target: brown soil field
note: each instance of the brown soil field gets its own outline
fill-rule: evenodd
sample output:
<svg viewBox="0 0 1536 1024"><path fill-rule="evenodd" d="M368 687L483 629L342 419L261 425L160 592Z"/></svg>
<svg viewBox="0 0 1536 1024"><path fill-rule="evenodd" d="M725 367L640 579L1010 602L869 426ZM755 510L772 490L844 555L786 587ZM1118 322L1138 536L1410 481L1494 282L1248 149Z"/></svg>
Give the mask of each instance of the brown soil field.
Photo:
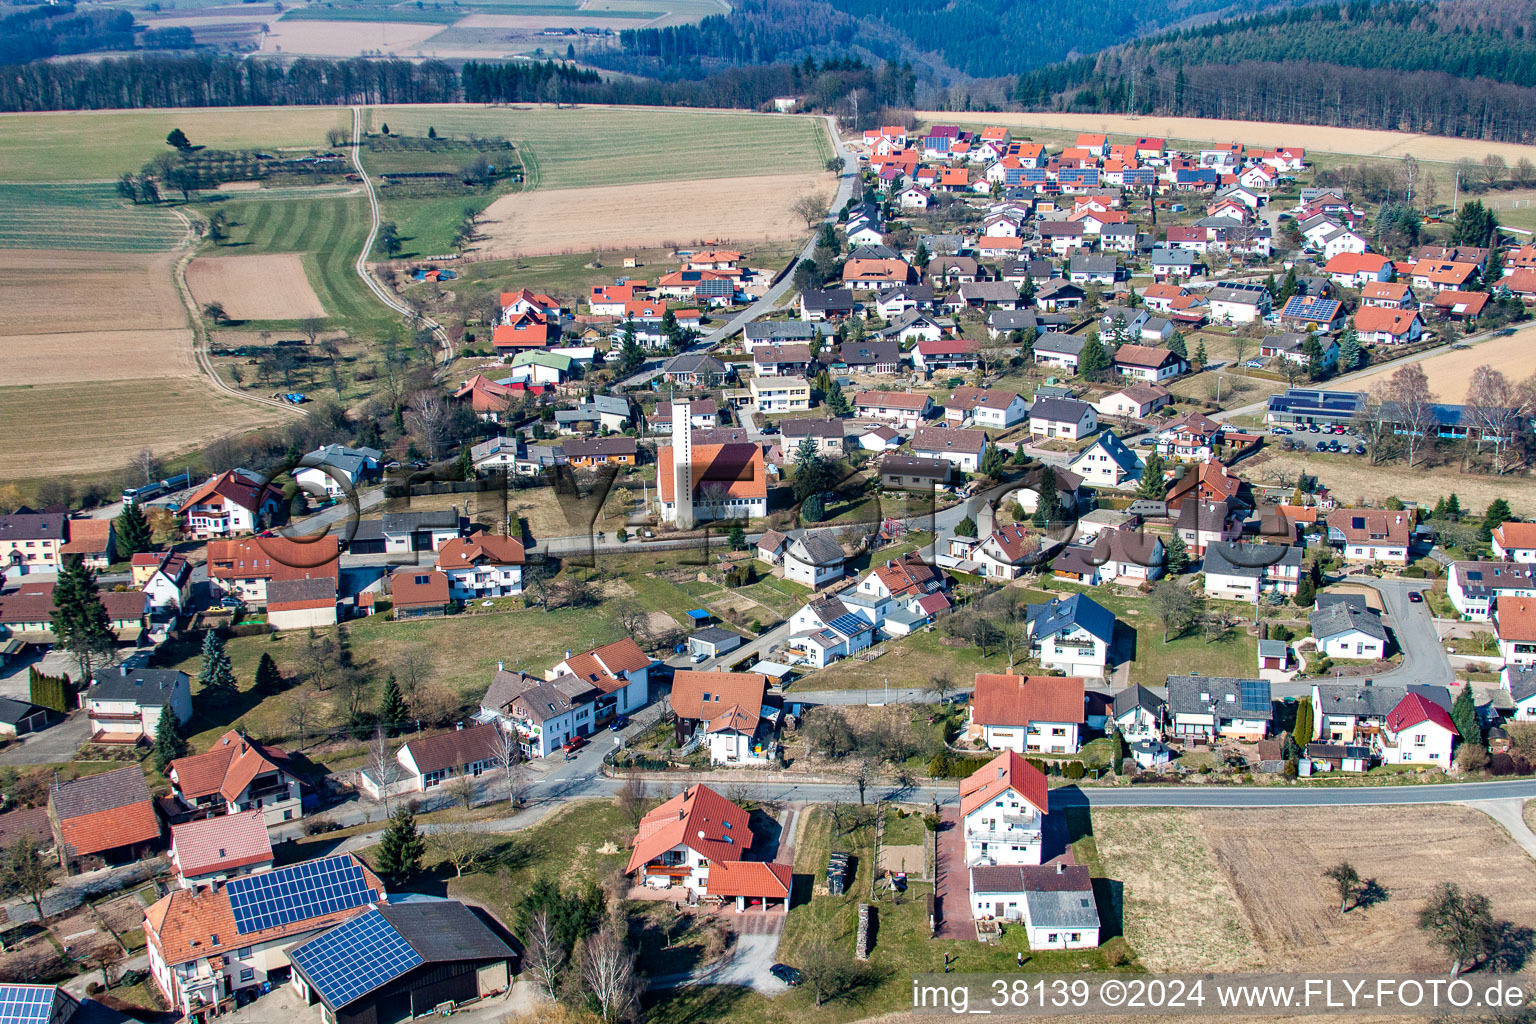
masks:
<svg viewBox="0 0 1536 1024"><path fill-rule="evenodd" d="M1536 920L1536 865L1493 820L1465 806L1205 810L1095 810L1092 823L1106 875L1124 883L1126 938L1151 970L1211 969L1230 971L1247 968L1418 973L1433 974L1448 967L1445 956L1416 928L1417 915L1431 889L1445 881L1493 897L1495 917L1523 924ZM1340 916L1334 891L1321 872L1344 860L1388 890L1387 900Z"/></svg>
<svg viewBox="0 0 1536 1024"><path fill-rule="evenodd" d="M239 320L279 320L326 316L326 312L307 279L301 257L297 254L261 255L194 259L186 270L187 282L199 306L214 300L221 302L230 317Z"/></svg>
<svg viewBox="0 0 1536 1024"><path fill-rule="evenodd" d="M261 48L262 52L340 56L356 56L366 51L403 56L415 55L424 41L441 30L442 25L383 22L309 21L269 21L270 32L262 39Z"/></svg>
<svg viewBox="0 0 1536 1024"><path fill-rule="evenodd" d="M1283 480L1293 483L1300 472L1314 475L1344 504L1366 503L1378 505L1395 496L1405 500L1433 503L1437 499L1455 493L1465 508L1482 509L1495 498L1505 498L1517 516L1536 516L1536 490L1527 474L1506 474L1503 478L1487 474L1462 474L1455 456L1449 465L1409 468L1400 461L1373 466L1363 457L1277 452L1271 457L1258 456L1237 465L1238 474L1252 483L1267 485Z"/></svg>
<svg viewBox="0 0 1536 1024"><path fill-rule="evenodd" d="M453 28L520 29L538 30L548 27L589 27L619 29L640 27L652 23L643 19L606 16L602 12L590 13L578 10L568 16L556 15L472 14L454 23Z"/></svg>
<svg viewBox="0 0 1536 1024"><path fill-rule="evenodd" d="M1479 162L1488 153L1500 154L1511 166L1522 157L1536 160L1536 146L1374 130L1251 121L1121 115L1018 112L970 113L958 116L950 112L922 111L915 116L925 122L1003 125L1022 128L1035 127L1057 131L1099 132L1132 137L1156 137L1241 143L1267 147L1294 145L1327 152L1395 158L1410 154L1421 160L1453 163L1465 156Z"/></svg>
<svg viewBox="0 0 1536 1024"><path fill-rule="evenodd" d="M44 250L12 250L0 267L0 335L181 327L187 326L186 313L170 276L176 253L134 254ZM7 383L26 383L25 379L11 378Z"/></svg>
<svg viewBox="0 0 1536 1024"><path fill-rule="evenodd" d="M102 368L109 368L112 379L155 379L195 374L197 370L192 357L193 337L190 329L157 329L0 336L0 351L4 356L9 381L28 384L49 384L79 381L84 376L103 376Z"/></svg>
<svg viewBox="0 0 1536 1024"><path fill-rule="evenodd" d="M631 185L533 191L500 197L488 209L482 251L496 257L697 244L723 239L743 243L799 238L806 234L804 221L789 210L795 199L806 192L821 192L830 200L831 180L825 173L657 182Z"/></svg>
<svg viewBox="0 0 1536 1024"><path fill-rule="evenodd" d="M1514 334L1480 342L1467 348L1443 351L1429 357L1418 364L1426 373L1431 388L1442 402L1456 404L1463 403L1472 374L1477 367L1487 365L1494 367L1513 380L1522 380L1536 373L1536 325L1527 325L1516 329ZM1367 390L1377 383L1389 379L1394 370L1385 370L1352 380L1349 385L1350 390Z"/></svg>
<svg viewBox="0 0 1536 1024"><path fill-rule="evenodd" d="M202 377L186 376L144 380L79 381L72 383L0 388L0 480L118 470L147 446L159 456L198 447L226 434L283 421L280 412L221 395Z"/></svg>

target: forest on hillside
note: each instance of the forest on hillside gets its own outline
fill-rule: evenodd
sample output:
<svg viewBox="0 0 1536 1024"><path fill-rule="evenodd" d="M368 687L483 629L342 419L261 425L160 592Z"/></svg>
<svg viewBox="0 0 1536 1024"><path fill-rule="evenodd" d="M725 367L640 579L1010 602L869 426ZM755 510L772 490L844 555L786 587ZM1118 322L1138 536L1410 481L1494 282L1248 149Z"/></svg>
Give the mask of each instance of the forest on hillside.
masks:
<svg viewBox="0 0 1536 1024"><path fill-rule="evenodd" d="M1536 0L1388 0L1378 3L1357 0L1284 10L1156 35L1090 57L1064 62L1019 75L1012 98L1026 108L1268 120L1378 128L1524 142L1536 140L1536 32L1529 30Z"/></svg>

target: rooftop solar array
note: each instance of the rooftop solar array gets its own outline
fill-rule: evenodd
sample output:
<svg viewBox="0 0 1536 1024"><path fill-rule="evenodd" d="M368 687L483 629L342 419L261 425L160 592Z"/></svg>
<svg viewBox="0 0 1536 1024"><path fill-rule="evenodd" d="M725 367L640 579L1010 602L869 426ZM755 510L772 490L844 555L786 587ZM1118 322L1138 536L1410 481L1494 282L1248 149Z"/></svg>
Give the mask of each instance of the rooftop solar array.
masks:
<svg viewBox="0 0 1536 1024"><path fill-rule="evenodd" d="M50 1017L57 987L50 985L0 985L0 1024L46 1024Z"/></svg>
<svg viewBox="0 0 1536 1024"><path fill-rule="evenodd" d="M289 956L331 1007L337 1009L391 981L424 962L423 958L376 909L345 923L294 949Z"/></svg>
<svg viewBox="0 0 1536 1024"><path fill-rule="evenodd" d="M1360 392L1331 391L1308 389L1290 389L1283 394L1271 396L1268 402L1269 412L1299 415L1344 418L1352 418L1364 408L1365 396Z"/></svg>
<svg viewBox="0 0 1536 1024"><path fill-rule="evenodd" d="M1270 703L1270 689L1268 683L1260 680L1239 680L1239 697L1242 707L1246 710L1268 710Z"/></svg>
<svg viewBox="0 0 1536 1024"><path fill-rule="evenodd" d="M846 614L837 617L827 624L832 629L845 636L853 636L866 629L867 625L863 619L852 614Z"/></svg>
<svg viewBox="0 0 1536 1024"><path fill-rule="evenodd" d="M378 900L378 891L371 889L361 866L349 856L334 856L228 881L227 890L238 934L245 934L362 906Z"/></svg>
<svg viewBox="0 0 1536 1024"><path fill-rule="evenodd" d="M1335 300L1323 298L1293 295L1288 301L1282 312L1286 316L1324 321L1330 321L1336 316L1341 304Z"/></svg>

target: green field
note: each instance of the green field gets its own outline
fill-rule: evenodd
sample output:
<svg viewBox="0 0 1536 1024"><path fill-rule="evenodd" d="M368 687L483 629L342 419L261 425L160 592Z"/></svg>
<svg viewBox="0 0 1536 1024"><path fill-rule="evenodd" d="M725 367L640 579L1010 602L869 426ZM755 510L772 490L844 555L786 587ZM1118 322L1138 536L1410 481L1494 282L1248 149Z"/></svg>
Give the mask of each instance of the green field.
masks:
<svg viewBox="0 0 1536 1024"><path fill-rule="evenodd" d="M94 180L115 180L123 171L135 171L157 154L168 151L164 139L173 128L180 127L194 144L223 149L317 147L326 145L326 131L333 127L350 127L350 110L336 107L204 108L178 110L0 114L0 181L32 182Z"/></svg>
<svg viewBox="0 0 1536 1024"><path fill-rule="evenodd" d="M132 252L168 251L175 248L186 235L186 227L181 218L166 208L132 205L120 199L112 185L97 183L73 184L0 184L0 248L35 248Z"/></svg>
<svg viewBox="0 0 1536 1024"><path fill-rule="evenodd" d="M824 122L813 118L733 112L648 108L486 108L464 105L369 108L369 131L387 122L392 132L424 136L430 126L445 136L503 136L517 144L526 168L528 188L568 188L656 181L798 173L820 170L830 154Z"/></svg>
<svg viewBox="0 0 1536 1024"><path fill-rule="evenodd" d="M353 266L368 230L368 206L364 196L347 197L228 200L204 211L222 210L230 224L230 242L209 250L212 255L247 255L302 252L309 281L333 321L350 329L362 322L394 319L388 309L370 292L356 274Z"/></svg>

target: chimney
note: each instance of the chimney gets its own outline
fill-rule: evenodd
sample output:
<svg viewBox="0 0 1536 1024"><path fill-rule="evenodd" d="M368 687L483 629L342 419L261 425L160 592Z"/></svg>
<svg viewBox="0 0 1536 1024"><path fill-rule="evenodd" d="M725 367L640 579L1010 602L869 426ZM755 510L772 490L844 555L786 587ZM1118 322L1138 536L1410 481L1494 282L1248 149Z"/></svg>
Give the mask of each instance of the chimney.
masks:
<svg viewBox="0 0 1536 1024"><path fill-rule="evenodd" d="M128 667L125 663L124 665L120 666L120 675L123 677L127 677L129 673Z"/></svg>
<svg viewBox="0 0 1536 1024"><path fill-rule="evenodd" d="M678 812L678 820L683 820L685 817L685 812L681 808Z"/></svg>
<svg viewBox="0 0 1536 1024"><path fill-rule="evenodd" d="M504 672L505 668L504 661L498 659L498 672Z"/></svg>
<svg viewBox="0 0 1536 1024"><path fill-rule="evenodd" d="M462 720L455 723L456 727L456 731L462 731L464 727Z"/></svg>
<svg viewBox="0 0 1536 1024"><path fill-rule="evenodd" d="M1056 866L1056 873L1059 875L1064 874L1065 866L1064 862L1058 861L1055 866Z"/></svg>

